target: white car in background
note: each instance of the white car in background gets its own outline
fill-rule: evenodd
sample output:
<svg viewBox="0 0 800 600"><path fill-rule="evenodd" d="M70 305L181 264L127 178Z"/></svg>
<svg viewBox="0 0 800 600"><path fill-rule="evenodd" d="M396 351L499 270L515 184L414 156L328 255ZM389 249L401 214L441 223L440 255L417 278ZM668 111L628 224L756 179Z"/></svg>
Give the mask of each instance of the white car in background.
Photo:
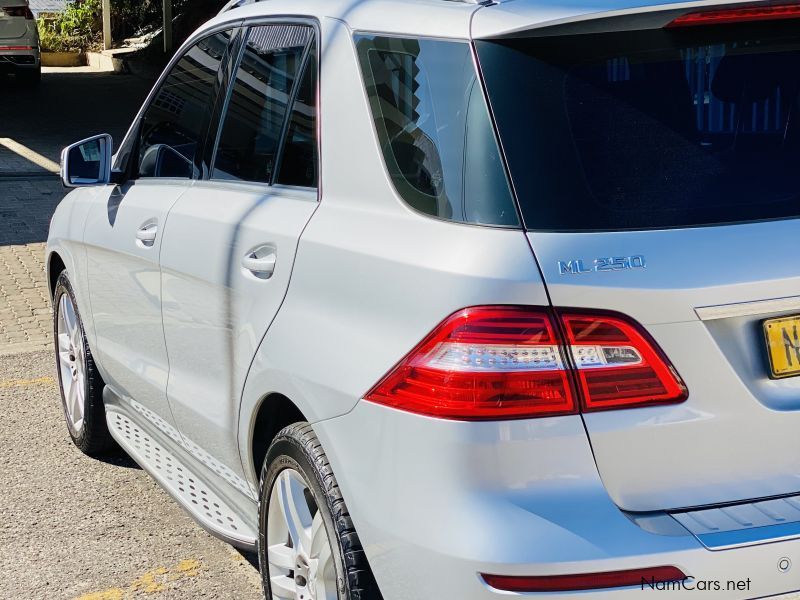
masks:
<svg viewBox="0 0 800 600"><path fill-rule="evenodd" d="M27 86L35 86L41 81L41 69L39 39L35 17L30 8L27 0L0 0L0 74L14 74L18 82Z"/></svg>
<svg viewBox="0 0 800 600"><path fill-rule="evenodd" d="M65 149L61 176L72 191L53 215L47 247L58 371L67 426L76 446L92 456L119 444L207 530L237 546L258 550L266 597L284 600L455 600L660 598L650 588L679 590L663 597L732 600L779 596L800 587L800 4L658 4L650 0L464 2L436 0L272 0L226 10L190 38L161 77L113 158L110 135L95 136Z"/></svg>

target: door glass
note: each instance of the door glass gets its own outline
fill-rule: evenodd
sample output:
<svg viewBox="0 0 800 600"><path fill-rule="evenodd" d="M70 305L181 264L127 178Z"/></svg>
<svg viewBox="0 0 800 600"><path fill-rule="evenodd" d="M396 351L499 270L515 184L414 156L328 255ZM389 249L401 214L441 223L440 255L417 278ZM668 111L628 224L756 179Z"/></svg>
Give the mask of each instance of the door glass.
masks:
<svg viewBox="0 0 800 600"><path fill-rule="evenodd" d="M229 48L231 31L224 31L205 38L187 51L169 73L143 116L139 132L138 167L138 177L192 178L197 171L195 165L197 155L203 143L216 95L218 74Z"/></svg>
<svg viewBox="0 0 800 600"><path fill-rule="evenodd" d="M288 185L308 187L317 187L316 91L317 72L316 49L312 45L292 109L287 136L279 168L277 183Z"/></svg>
<svg viewBox="0 0 800 600"><path fill-rule="evenodd" d="M233 84L229 103L220 135L211 178L270 183L276 164L276 158L289 102L305 49L313 35L312 28L305 26L273 25L252 28L248 35L247 44Z"/></svg>

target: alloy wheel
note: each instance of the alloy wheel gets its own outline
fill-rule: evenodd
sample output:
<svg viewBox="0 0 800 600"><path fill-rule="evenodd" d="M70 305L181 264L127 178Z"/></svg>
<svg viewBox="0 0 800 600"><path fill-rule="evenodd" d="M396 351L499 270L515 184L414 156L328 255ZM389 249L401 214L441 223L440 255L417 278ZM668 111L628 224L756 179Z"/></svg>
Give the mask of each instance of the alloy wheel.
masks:
<svg viewBox="0 0 800 600"><path fill-rule="evenodd" d="M58 363L68 423L74 435L80 434L84 423L86 387L86 367L84 351L84 337L73 302L69 294L63 293L60 298L58 305L57 325Z"/></svg>
<svg viewBox="0 0 800 600"><path fill-rule="evenodd" d="M338 599L336 570L331 546L322 517L308 484L298 471L288 468L279 473L270 492L266 532L267 552L270 586L273 598L284 600L334 600Z"/></svg>

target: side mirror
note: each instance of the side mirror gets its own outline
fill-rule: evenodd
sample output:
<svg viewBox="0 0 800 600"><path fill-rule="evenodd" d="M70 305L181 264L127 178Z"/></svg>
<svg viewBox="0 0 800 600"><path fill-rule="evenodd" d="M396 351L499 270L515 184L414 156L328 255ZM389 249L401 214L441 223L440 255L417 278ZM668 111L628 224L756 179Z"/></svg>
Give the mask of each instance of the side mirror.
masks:
<svg viewBox="0 0 800 600"><path fill-rule="evenodd" d="M111 136L107 134L102 134L78 142L67 147L62 151L61 160L61 174L63 186L71 188L110 184L113 141Z"/></svg>

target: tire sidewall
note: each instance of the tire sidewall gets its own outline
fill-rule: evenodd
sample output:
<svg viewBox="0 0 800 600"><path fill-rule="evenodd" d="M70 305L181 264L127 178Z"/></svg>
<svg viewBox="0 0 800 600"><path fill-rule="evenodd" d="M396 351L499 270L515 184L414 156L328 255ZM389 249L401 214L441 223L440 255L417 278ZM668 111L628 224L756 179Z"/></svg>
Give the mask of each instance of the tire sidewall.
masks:
<svg viewBox="0 0 800 600"><path fill-rule="evenodd" d="M313 495L322 516L324 525L332 551L337 580L337 591L339 600L347 600L351 597L345 568L344 553L333 519L333 508L329 503L329 496L325 494L319 471L315 468L299 442L291 438L281 438L272 444L267 455L261 480L261 491L259 503L259 531L258 552L264 596L269 600L273 599L269 581L269 566L266 555L267 548L266 537L269 502L272 490L279 474L286 469L293 469L302 475Z"/></svg>
<svg viewBox="0 0 800 600"><path fill-rule="evenodd" d="M69 433L75 444L80 447L83 445L90 424L91 416L87 404L90 397L88 363L87 359L89 352L86 337L76 299L66 272L62 272L57 281L53 302L53 333L56 363L56 369L63 412ZM85 364L86 370L84 381L84 422L80 431L76 432L71 422L66 404L59 354L58 329L58 324L60 301L64 294L69 296L74 309L78 325L81 329Z"/></svg>

